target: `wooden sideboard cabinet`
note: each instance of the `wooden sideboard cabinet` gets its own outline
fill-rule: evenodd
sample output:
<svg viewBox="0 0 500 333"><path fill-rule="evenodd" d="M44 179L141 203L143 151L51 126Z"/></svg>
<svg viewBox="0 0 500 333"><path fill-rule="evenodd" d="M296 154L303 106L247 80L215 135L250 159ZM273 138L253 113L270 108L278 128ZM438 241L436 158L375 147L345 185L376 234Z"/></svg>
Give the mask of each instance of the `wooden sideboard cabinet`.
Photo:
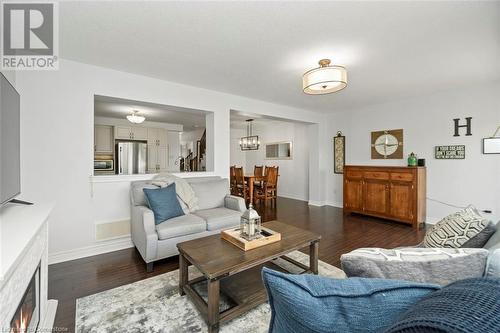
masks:
<svg viewBox="0 0 500 333"><path fill-rule="evenodd" d="M357 213L394 220L409 224L418 229L425 222L426 212L426 167L399 167L365 166L345 166L344 171L343 200L343 208L345 213Z"/></svg>

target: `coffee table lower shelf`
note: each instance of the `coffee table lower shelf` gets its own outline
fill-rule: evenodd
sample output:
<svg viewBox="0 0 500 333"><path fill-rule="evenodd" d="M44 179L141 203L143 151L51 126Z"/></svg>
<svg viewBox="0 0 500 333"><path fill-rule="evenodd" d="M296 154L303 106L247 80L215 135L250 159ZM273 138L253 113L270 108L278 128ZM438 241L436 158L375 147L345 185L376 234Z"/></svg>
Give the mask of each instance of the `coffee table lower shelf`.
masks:
<svg viewBox="0 0 500 333"><path fill-rule="evenodd" d="M184 285L180 287L180 295L187 294L201 313L208 325L209 332L217 332L219 328L219 324L233 319L238 316L267 301L267 294L261 278L261 272L263 267L267 267L277 271L292 273L271 261L245 270L235 274L226 276L216 280L208 280L203 276L189 281ZM317 273L310 270L308 266L302 264L286 256L282 256L281 258L291 263L302 270L299 274L308 273ZM210 318L218 308L217 318ZM209 304L214 300L218 300L217 304ZM208 311L211 306L214 311Z"/></svg>

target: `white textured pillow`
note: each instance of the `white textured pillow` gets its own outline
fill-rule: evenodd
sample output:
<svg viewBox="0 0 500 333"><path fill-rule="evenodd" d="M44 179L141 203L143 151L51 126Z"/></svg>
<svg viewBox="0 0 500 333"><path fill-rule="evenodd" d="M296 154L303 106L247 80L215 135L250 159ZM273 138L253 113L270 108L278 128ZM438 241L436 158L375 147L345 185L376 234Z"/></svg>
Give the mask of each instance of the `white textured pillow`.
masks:
<svg viewBox="0 0 500 333"><path fill-rule="evenodd" d="M458 248L481 232L488 224L489 220L483 218L474 206L469 206L455 213L448 215L432 227L426 234L423 243L425 247L450 248Z"/></svg>

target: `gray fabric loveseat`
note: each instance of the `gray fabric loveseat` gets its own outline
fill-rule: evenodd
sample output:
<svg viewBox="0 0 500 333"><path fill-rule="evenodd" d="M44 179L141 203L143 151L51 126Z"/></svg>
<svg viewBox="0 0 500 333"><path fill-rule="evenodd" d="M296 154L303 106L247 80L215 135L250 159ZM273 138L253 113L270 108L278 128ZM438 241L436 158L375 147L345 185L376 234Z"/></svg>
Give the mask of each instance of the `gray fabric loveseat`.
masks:
<svg viewBox="0 0 500 333"><path fill-rule="evenodd" d="M148 271L152 271L154 261L173 256L178 254L176 244L181 242L218 233L222 230L239 225L241 215L246 209L244 198L229 195L229 180L218 177L194 177L186 179L193 189L198 199L198 207L196 211L190 212L184 207L185 215L173 218L159 224L155 225L153 212L149 209L143 192L143 188L158 188L149 181L136 181L131 183L131 227L132 241L146 263Z"/></svg>

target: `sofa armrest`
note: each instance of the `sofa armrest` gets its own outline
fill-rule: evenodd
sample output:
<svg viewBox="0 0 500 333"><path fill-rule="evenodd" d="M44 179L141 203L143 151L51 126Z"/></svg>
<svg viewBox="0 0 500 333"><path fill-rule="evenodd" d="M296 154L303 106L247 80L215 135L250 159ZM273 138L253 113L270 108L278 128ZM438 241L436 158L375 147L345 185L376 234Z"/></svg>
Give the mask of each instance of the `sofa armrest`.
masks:
<svg viewBox="0 0 500 333"><path fill-rule="evenodd" d="M157 251L158 235L156 231L153 212L148 207L142 206L132 206L131 217L131 234L133 243L141 254L144 260L147 262L153 261L156 257Z"/></svg>
<svg viewBox="0 0 500 333"><path fill-rule="evenodd" d="M225 206L226 208L238 211L243 212L246 210L246 204L244 199L240 197L232 195L227 195L225 198Z"/></svg>
<svg viewBox="0 0 500 333"><path fill-rule="evenodd" d="M407 280L411 281L444 285L462 279L483 276L485 270L488 251L484 249L450 248L403 248L395 249L361 248L341 256L341 266L348 277L354 277L377 278Z"/></svg>

